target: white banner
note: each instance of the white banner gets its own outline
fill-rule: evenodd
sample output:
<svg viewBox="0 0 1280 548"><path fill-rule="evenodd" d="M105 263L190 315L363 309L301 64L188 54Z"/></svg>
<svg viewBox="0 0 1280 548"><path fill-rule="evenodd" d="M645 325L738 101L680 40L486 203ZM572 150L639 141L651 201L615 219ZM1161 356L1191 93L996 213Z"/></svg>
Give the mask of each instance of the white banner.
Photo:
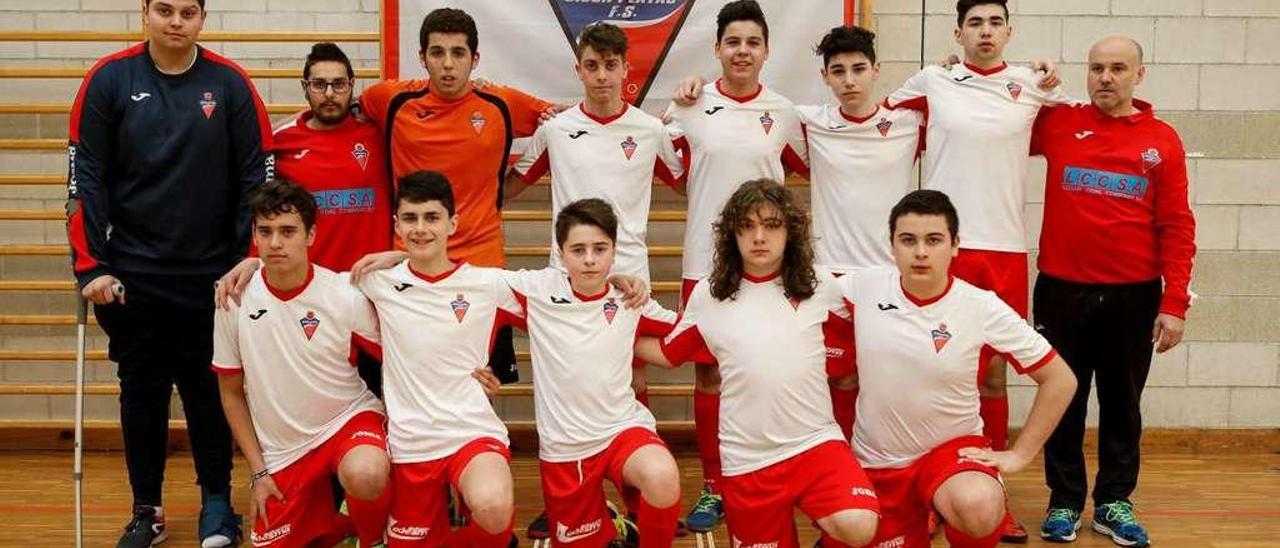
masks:
<svg viewBox="0 0 1280 548"><path fill-rule="evenodd" d="M633 68L624 92L628 99L643 95L642 109L657 114L665 108L679 79L691 74L710 79L717 77L721 69L713 54L717 14L724 0L384 0L385 72L388 77L426 78L418 55L420 24L427 13L442 6L464 9L476 20L479 36L479 61L474 75L512 86L554 102L575 103L582 98L582 87L573 70L575 59L570 40L586 24L604 19L625 28L631 42L628 56ZM820 78L821 59L814 54L813 47L828 30L851 17L853 0L760 0L770 27L769 56L762 78L766 84L798 104L827 102L830 94Z"/></svg>

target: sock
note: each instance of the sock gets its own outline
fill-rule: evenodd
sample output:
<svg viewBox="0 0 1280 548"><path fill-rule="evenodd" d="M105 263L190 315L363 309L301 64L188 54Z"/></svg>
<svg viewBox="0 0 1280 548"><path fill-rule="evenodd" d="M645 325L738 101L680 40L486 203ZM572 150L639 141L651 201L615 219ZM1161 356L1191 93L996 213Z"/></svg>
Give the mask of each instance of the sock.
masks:
<svg viewBox="0 0 1280 548"><path fill-rule="evenodd" d="M349 515L362 546L370 546L382 540L388 518L390 499L390 486L388 486L376 500L362 500L348 495L346 499Z"/></svg>
<svg viewBox="0 0 1280 548"><path fill-rule="evenodd" d="M956 529L948 525L944 526L946 540L952 548L992 548L998 545L1000 541L1003 525L999 526L990 534L982 538L977 538L971 537Z"/></svg>
<svg viewBox="0 0 1280 548"><path fill-rule="evenodd" d="M718 484L721 477L720 451L719 444L719 412L720 394L710 394L695 390L694 401L695 428L700 459L702 463L705 484L712 492L719 493Z"/></svg>
<svg viewBox="0 0 1280 548"><path fill-rule="evenodd" d="M833 404L833 409L835 418L840 427L846 441L851 441L854 421L855 422L857 390L843 391L831 386L830 391Z"/></svg>
<svg viewBox="0 0 1280 548"><path fill-rule="evenodd" d="M643 392L637 392L635 395L636 400L638 401L647 408L651 407L650 406L650 399L647 390Z"/></svg>
<svg viewBox="0 0 1280 548"><path fill-rule="evenodd" d="M680 508L679 501L665 508L658 508L651 505L643 497L639 497L637 523L640 533L640 548L668 548L673 545Z"/></svg>
<svg viewBox="0 0 1280 548"><path fill-rule="evenodd" d="M991 441L993 450L1002 451L1006 449L1008 441L1009 405L1007 396L996 398L980 397L980 415L983 421L983 435Z"/></svg>

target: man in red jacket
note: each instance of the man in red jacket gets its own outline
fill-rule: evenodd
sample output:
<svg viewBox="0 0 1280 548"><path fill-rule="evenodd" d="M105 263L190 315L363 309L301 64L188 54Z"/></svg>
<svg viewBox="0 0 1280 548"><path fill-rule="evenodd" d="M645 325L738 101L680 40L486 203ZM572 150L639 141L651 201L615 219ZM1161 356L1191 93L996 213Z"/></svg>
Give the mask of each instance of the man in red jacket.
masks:
<svg viewBox="0 0 1280 548"><path fill-rule="evenodd" d="M1033 133L1032 153L1044 155L1048 161L1043 228L1040 241L1039 274L1033 297L1036 326L1068 362L1079 380L1075 398L1045 447L1046 480L1051 491L1048 513L1040 530L1044 539L1061 542L1074 541L1085 504L1087 482L1082 443L1091 377L1096 380L1100 413L1098 454L1099 468L1093 491L1094 506L1093 529L1123 546L1148 546L1147 532L1137 523L1130 498L1138 479L1141 426L1140 398L1154 350L1163 353L1181 342L1185 314L1191 301L1188 289L1195 250L1195 220L1189 207L1184 148L1175 130L1155 116L1151 105L1132 96L1145 75L1140 44L1127 37L1106 37L1092 46L1087 64L1090 104L1042 108Z"/></svg>

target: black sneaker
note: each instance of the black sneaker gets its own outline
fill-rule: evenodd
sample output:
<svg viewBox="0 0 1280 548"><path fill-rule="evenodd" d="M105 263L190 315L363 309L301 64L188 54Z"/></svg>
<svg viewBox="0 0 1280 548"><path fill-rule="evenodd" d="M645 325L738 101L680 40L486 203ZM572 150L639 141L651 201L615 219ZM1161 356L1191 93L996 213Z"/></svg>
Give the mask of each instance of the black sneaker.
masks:
<svg viewBox="0 0 1280 548"><path fill-rule="evenodd" d="M536 540L549 539L551 536L550 525L545 511L539 514L527 527L526 532L527 537L532 540Z"/></svg>
<svg viewBox="0 0 1280 548"><path fill-rule="evenodd" d="M167 539L167 532L164 517L156 515L156 509L151 506L140 505L134 507L133 519L126 525L124 534L120 538L117 544L117 548L147 548L163 542Z"/></svg>

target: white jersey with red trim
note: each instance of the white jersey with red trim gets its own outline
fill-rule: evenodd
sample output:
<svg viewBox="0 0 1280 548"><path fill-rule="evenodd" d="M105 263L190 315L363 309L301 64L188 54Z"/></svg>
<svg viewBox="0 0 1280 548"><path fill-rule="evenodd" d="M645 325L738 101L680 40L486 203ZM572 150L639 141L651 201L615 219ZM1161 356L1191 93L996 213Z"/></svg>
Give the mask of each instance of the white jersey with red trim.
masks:
<svg viewBox="0 0 1280 548"><path fill-rule="evenodd" d="M933 65L921 70L885 100L890 107L928 111L927 144L924 166L924 188L945 192L951 198L964 222L960 236L962 248L1024 253L1027 249L1024 212L1025 182L1032 127L1041 106L1071 102L1070 98L1058 90L1047 92L1037 88L1040 76L1027 67L1005 65L987 72L964 64L957 64L948 69Z"/></svg>
<svg viewBox="0 0 1280 548"><path fill-rule="evenodd" d="M789 299L778 276L761 279L743 279L734 298L721 301L712 297L708 279L698 281L674 329L662 342L662 350L671 363L680 363L705 350L718 362L722 379L719 416L720 448L724 476L735 476L753 472L789 458L825 442L843 440L842 433L834 418L827 373L823 323L848 314L832 275L821 271L814 296L802 301Z"/></svg>
<svg viewBox="0 0 1280 548"><path fill-rule="evenodd" d="M924 114L908 109L893 110L881 108L869 117L860 119L844 115L838 105L796 106L801 120L805 125L811 169L811 195L817 263L834 272L845 273L857 268L893 263L889 245L888 220L890 209L910 190L914 164L923 143Z"/></svg>
<svg viewBox="0 0 1280 548"><path fill-rule="evenodd" d="M621 114L611 118L600 118L587 113L581 103L543 124L535 133L514 169L526 183L532 184L549 171L551 175L552 211L557 214L566 205L580 199L600 198L611 204L618 218L617 250L614 271L650 280L646 238L653 180L655 176L669 184L675 184L683 174L683 167L672 142L660 120L637 108L625 105ZM550 266L563 270L556 240L553 233Z"/></svg>
<svg viewBox="0 0 1280 548"><path fill-rule="evenodd" d="M853 310L859 385L853 447L858 460L867 468L902 468L944 442L964 435L981 435L983 424L979 414L980 354L985 346L1004 356L1019 374L1028 374L1047 363L1056 354L1050 344L992 292L977 288L962 280L952 278L945 293L929 301L919 301L902 290L900 273L894 265L859 270L836 281Z"/></svg>
<svg viewBox="0 0 1280 548"><path fill-rule="evenodd" d="M517 319L521 308L499 269L473 267L461 262L452 270L434 278L413 271L407 260L392 268L368 274L358 286L374 302L380 322L383 344L384 397L388 411L389 447L393 463L410 463L434 460L452 455L465 444L481 437L491 437L508 444L507 430L471 372L487 364L495 330Z"/></svg>
<svg viewBox="0 0 1280 548"><path fill-rule="evenodd" d="M585 296L573 290L566 275L558 270L549 268L544 270L508 272L507 279L525 307L524 328L529 335L535 391L534 397L540 459L549 463L581 460L605 450L616 435L627 429L638 427L656 431L655 420L649 409L637 401L631 385L633 350L637 336L663 337L669 332L676 315L652 300L639 309L626 309L620 292L611 287L599 295Z"/></svg>
<svg viewBox="0 0 1280 548"><path fill-rule="evenodd" d="M671 120L667 128L688 167L688 213L683 246L683 278L696 279L710 275L713 258L713 226L727 200L741 184L754 179L767 178L783 183L785 176L784 165L793 170L806 171L807 152L801 124L790 101L762 85L756 94L748 97L733 97L721 91L718 81L705 85L696 103L688 108L672 104L666 111Z"/></svg>
<svg viewBox="0 0 1280 548"><path fill-rule="evenodd" d="M379 339L377 318L370 302L349 283L348 274L337 274L320 266L312 266L305 285L288 293L277 292L265 283L263 269L254 274L244 291L240 304L230 303L230 310L215 310L213 370L219 374L243 374L249 411L267 468L273 472L282 469L324 443L357 414L368 411L383 413L382 403L370 392L349 360L357 337L375 345Z"/></svg>

